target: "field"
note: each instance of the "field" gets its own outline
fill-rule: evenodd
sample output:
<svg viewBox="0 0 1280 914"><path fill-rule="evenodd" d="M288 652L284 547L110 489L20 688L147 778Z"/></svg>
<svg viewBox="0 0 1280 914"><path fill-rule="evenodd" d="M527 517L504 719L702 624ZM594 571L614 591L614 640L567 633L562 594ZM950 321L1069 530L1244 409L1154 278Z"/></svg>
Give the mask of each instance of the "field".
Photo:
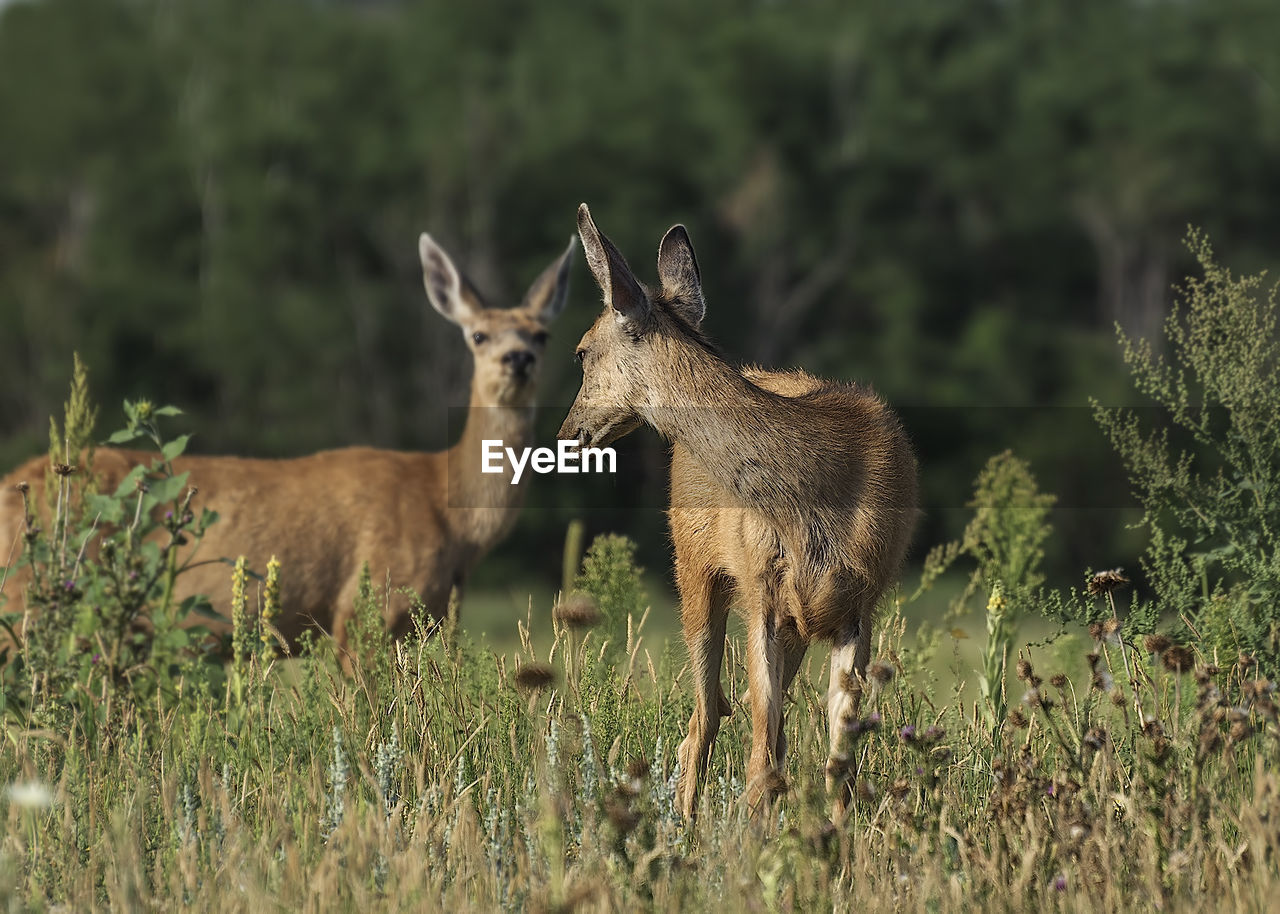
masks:
<svg viewBox="0 0 1280 914"><path fill-rule="evenodd" d="M975 482L963 538L935 545L884 602L868 672L869 697L851 728L856 789L848 814L833 822L822 773L827 759L825 651L812 649L787 703L785 789L776 804L753 812L741 799L750 732L740 629L731 629L723 683L734 712L723 722L695 821L675 813L676 755L691 708L674 607L658 576L643 577L625 536L599 536L579 562L580 535L567 536L562 593L479 592L439 623L418 612L410 638L393 642L382 624L388 590L365 575L342 659L328 638L309 638L294 657L278 652L272 624L282 609L277 565L259 579L228 568L233 636L217 651L199 631L200 599L172 600L178 544L206 529L172 463L187 441L160 431L176 410L126 402L127 427L110 440L150 439L158 454L143 486L128 478L114 494L93 492L93 473L55 472L45 493L48 518L33 509L21 538L28 617L8 613L2 698L0 893L8 910L499 910L990 911L1271 910L1280 861L1280 722L1274 678L1280 662L1274 512L1280 484L1274 293L1219 270L1201 248L1207 279L1192 282L1168 329L1180 376L1142 347L1125 348L1138 387L1164 403L1196 450L1172 453L1166 430L1144 434L1131 413L1097 410L1135 484L1149 546L1141 561L1149 595L1118 570L1085 571L1081 588L1048 588L1041 573L1053 497L1040 491L1028 464L1009 452L993 456ZM86 462L93 416L80 366L56 441L71 463ZM1189 405L1188 377L1206 399ZM18 585L0 578L0 600Z"/></svg>
<svg viewBox="0 0 1280 914"><path fill-rule="evenodd" d="M530 621L555 631L551 648L494 655L459 630L436 630L393 646L370 627L350 676L343 676L323 650L285 662L255 650L214 692L206 675L195 694L132 704L108 720L52 711L57 727L7 728L0 773L8 787L0 881L9 909L406 910L942 910L1183 910L1212 903L1217 910L1266 910L1276 875L1277 729L1271 687L1239 664L1181 669L1177 652L1123 649L1113 633L1094 644L1076 637L1058 666L1037 653L1014 673L1013 711L998 729L974 706L937 693L900 616L891 611L881 626L879 687L860 729L858 796L847 822L829 824L820 774L826 755L822 678L803 671L787 715L789 792L770 813L754 821L739 800L749 730L739 701L721 732L697 823L684 824L673 811L674 757L688 713L677 650L647 651L643 629L630 619L626 643L608 643L609 606L591 628L555 622L544 604ZM738 644L730 652L725 691L741 700L745 683ZM621 564L608 574L625 583L628 569ZM612 588L615 605L634 595Z"/></svg>

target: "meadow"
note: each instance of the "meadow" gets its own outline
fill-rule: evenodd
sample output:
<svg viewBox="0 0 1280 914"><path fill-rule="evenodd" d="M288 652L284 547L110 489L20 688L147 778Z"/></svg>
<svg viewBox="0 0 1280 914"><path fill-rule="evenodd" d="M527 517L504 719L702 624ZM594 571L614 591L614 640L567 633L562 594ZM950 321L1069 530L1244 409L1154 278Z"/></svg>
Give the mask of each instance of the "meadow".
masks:
<svg viewBox="0 0 1280 914"><path fill-rule="evenodd" d="M787 789L776 805L754 819L740 799L749 739L741 639L731 635L724 685L735 712L723 722L696 820L686 823L674 810L675 758L691 708L679 642L658 632L629 540L606 535L585 551L568 535L563 591L529 598L523 618L473 623L465 605L442 621L418 613L411 636L394 643L381 623L390 585L365 578L343 664L326 638L309 638L297 656L282 657L271 627L280 606L277 572L228 568L234 631L224 655L199 635L200 601L171 601L177 543L218 521L191 509L191 496L172 464L187 441L168 432L177 410L126 403L126 426L109 441L148 440L157 452L144 484L94 492L91 457L94 421L82 368L54 438L50 490L23 493L31 506L48 498L48 520L34 508L18 547L30 572L27 618L9 618L2 698L0 893L8 910L532 910L954 911L1269 910L1277 881L1280 803L1275 590L1277 352L1274 290L1217 266L1202 238L1192 237L1204 275L1187 281L1161 351L1121 338L1137 389L1166 408L1170 427L1145 430L1132 412L1096 407L1144 509L1142 573L1083 569L1077 588L1048 588L1041 572L1053 499L1014 453L996 454L975 482L964 537L930 547L881 612L866 704L849 734L856 742L856 796L846 820L830 822L821 772L826 759L825 652L813 648L787 703ZM467 627L483 624L496 640L479 640Z"/></svg>

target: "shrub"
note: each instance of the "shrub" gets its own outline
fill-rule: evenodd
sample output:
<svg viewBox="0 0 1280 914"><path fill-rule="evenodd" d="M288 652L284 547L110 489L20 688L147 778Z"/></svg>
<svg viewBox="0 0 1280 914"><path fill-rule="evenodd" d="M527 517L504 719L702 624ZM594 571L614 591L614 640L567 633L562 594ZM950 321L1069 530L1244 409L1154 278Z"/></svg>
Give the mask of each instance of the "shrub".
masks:
<svg viewBox="0 0 1280 914"><path fill-rule="evenodd" d="M1154 611L1177 618L1183 635L1209 654L1245 652L1255 655L1271 675L1280 670L1280 427L1280 339L1277 335L1276 287L1263 288L1263 275L1239 277L1217 263L1205 235L1191 230L1186 241L1204 275L1185 281L1165 323L1165 352L1150 340L1136 340L1117 330L1135 388L1155 404L1155 411L1094 405L1095 417L1124 463L1143 513L1140 524L1150 536L1141 564L1154 597Z"/></svg>

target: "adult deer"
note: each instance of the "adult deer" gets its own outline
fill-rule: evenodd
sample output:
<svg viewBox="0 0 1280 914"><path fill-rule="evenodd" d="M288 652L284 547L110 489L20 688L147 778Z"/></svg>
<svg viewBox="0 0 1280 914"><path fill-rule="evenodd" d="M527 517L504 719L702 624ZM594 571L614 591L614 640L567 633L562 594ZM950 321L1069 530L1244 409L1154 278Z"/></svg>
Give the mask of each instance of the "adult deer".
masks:
<svg viewBox="0 0 1280 914"><path fill-rule="evenodd" d="M811 640L832 642L828 704L830 737L826 776L837 817L847 804L851 767L846 733L859 713L875 608L896 576L908 544L916 511L917 471L910 444L896 416L871 391L849 384L819 380L801 372L779 373L731 367L699 331L705 310L700 274L688 233L678 224L663 237L658 252L659 287L651 291L640 284L615 246L597 229L585 203L578 210L578 227L588 265L603 293L605 308L577 347L584 381L558 436L602 447L645 422L672 443L670 522L683 628L695 685L695 708L678 755L682 771L677 800L686 817L695 813L699 788L722 717L731 710L719 685L729 604L737 602L748 629L748 669L753 739L747 774L747 797L757 811L781 791L785 746L781 703Z"/></svg>
<svg viewBox="0 0 1280 914"><path fill-rule="evenodd" d="M432 617L444 616L452 588L461 587L473 566L513 528L523 499L524 487L511 484L511 469L482 474L481 440L496 439L517 450L532 444L535 395L548 327L565 305L574 241L534 282L518 308L489 308L440 246L424 233L418 242L426 292L437 312L460 327L474 360L468 416L460 441L445 452L421 453L353 447L292 459L184 456L175 461L175 472L190 472L189 483L199 489L195 510L203 503L221 515L197 547L196 561L178 577L178 598L203 592L218 606L229 596L230 569L220 560L245 555L251 568L261 571L274 553L282 563L280 632L293 644L309 624L330 631L342 648L363 562L368 561L375 583L388 579L394 589L405 585L419 593ZM24 509L15 484L29 479L35 492L48 467L47 458L34 458L0 483L0 553L8 554L10 540L19 537ZM155 455L121 450L98 450L93 467L108 492L134 467ZM386 624L397 636L409 629L409 599L394 592L386 610ZM10 577L7 589L21 610L22 576Z"/></svg>

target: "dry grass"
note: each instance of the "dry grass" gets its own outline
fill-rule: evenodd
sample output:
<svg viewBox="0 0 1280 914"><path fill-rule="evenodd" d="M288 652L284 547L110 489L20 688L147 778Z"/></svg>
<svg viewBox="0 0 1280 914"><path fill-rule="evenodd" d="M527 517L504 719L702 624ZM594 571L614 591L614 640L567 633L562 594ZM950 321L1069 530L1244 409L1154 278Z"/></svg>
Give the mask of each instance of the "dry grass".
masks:
<svg viewBox="0 0 1280 914"><path fill-rule="evenodd" d="M347 680L321 658L300 661L286 683L275 668L253 671L243 703L206 696L177 711L138 711L96 746L56 733L8 731L0 766L6 784L46 783L49 797L19 786L7 792L0 857L0 891L11 910L33 909L412 910L891 910L1266 910L1276 883L1277 735L1271 683L1256 682L1247 663L1182 673L1132 645L1133 679L1109 664L1115 643L1101 642L1091 675L1042 679L1029 662L1019 668L1027 694L997 733L971 708L935 706L900 676L882 676L875 714L861 736L859 798L850 820L833 829L823 816L821 683L803 675L788 716L790 790L766 825L752 824L738 798L748 736L741 712L725 721L696 826L686 827L673 812L673 758L687 712L677 664L648 656L638 640L618 670L597 662L599 642L565 632L552 658L481 655L463 636L399 644L382 672L358 670ZM562 685L519 690L521 675L530 668L557 675ZM731 663L731 693L742 693L741 667ZM896 644L881 642L887 661L900 656Z"/></svg>

